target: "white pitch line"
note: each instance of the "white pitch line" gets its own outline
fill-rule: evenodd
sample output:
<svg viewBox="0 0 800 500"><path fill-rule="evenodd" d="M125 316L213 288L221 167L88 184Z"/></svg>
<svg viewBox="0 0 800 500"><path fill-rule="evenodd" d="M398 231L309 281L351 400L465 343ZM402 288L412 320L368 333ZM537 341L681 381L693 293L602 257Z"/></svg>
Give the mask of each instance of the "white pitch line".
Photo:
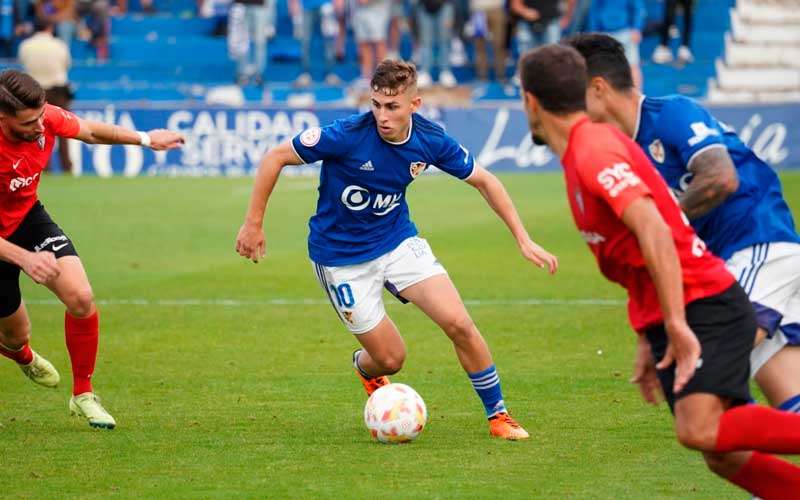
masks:
<svg viewBox="0 0 800 500"><path fill-rule="evenodd" d="M295 299L277 298L275 299L254 300L224 299L100 299L95 302L102 306L130 305L137 306L219 307L279 306L316 305L330 305L329 300L319 299ZM465 304L469 306L481 306L504 305L508 306L521 305L529 305L536 306L545 305L568 306L618 306L626 304L623 300L607 299L544 299L530 298L528 299L465 299ZM27 305L62 305L57 299L34 299L25 301ZM397 304L393 301L387 301L387 304Z"/></svg>

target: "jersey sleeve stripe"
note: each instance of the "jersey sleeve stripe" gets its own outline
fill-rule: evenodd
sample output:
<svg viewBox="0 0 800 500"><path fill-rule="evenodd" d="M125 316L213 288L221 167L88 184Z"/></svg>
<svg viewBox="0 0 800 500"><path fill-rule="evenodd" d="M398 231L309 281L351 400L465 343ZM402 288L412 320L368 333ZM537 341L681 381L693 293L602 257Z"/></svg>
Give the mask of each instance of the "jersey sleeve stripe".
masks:
<svg viewBox="0 0 800 500"><path fill-rule="evenodd" d="M294 139L298 136L294 136L289 142L291 147L297 156L304 164L308 164L308 163L299 153L296 148L294 144Z"/></svg>
<svg viewBox="0 0 800 500"><path fill-rule="evenodd" d="M477 169L477 164L473 161L472 169L471 170L469 174L462 178L461 179L462 181L466 181L471 178L476 171Z"/></svg>

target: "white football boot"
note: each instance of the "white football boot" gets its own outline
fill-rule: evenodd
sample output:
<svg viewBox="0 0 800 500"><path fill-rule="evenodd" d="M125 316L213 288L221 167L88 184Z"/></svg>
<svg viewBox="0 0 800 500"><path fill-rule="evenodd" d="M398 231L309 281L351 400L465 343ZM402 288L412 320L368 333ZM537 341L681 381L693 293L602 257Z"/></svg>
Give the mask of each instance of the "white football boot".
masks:
<svg viewBox="0 0 800 500"><path fill-rule="evenodd" d="M90 426L94 428L114 429L116 425L116 421L105 409L100 403L99 397L90 391L76 396L72 396L69 402L70 415L83 417L87 419Z"/></svg>
<svg viewBox="0 0 800 500"><path fill-rule="evenodd" d="M55 388L58 384L60 380L60 375L53 365L47 360L33 351L33 358L30 364L24 365L20 364L19 367L26 376L34 382L40 385L51 388Z"/></svg>

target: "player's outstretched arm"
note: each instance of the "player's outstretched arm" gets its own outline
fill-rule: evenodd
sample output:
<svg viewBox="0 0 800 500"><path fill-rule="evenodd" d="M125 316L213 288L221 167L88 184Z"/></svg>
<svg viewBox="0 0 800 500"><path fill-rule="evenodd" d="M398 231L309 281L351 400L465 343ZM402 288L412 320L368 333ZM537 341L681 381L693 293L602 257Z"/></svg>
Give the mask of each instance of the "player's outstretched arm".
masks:
<svg viewBox="0 0 800 500"><path fill-rule="evenodd" d="M303 163L289 142L287 141L268 151L264 156L259 164L249 205L245 220L238 233L235 250L243 257L250 259L255 263L266 254L263 221L268 200L282 170L286 165L299 165Z"/></svg>
<svg viewBox="0 0 800 500"><path fill-rule="evenodd" d="M531 240L508 193L499 179L487 170L475 164L474 169L467 182L479 191L491 207L505 223L516 240L523 256L541 268L547 268L550 273L555 273L558 267L558 259Z"/></svg>
<svg viewBox="0 0 800 500"><path fill-rule="evenodd" d="M60 274L60 269L56 261L55 255L50 251L31 252L0 237L0 260L6 261L19 267L37 283L41 284L46 283L55 278Z"/></svg>
<svg viewBox="0 0 800 500"><path fill-rule="evenodd" d="M80 129L78 133L74 138L89 144L134 145L140 145L157 151L174 149L182 146L185 140L182 134L162 129L155 129L148 132L135 131L119 126L95 121L79 119Z"/></svg>
<svg viewBox="0 0 800 500"><path fill-rule="evenodd" d="M680 198L681 208L689 219L694 219L707 213L722 203L739 188L739 181L735 166L725 147L721 146L707 149L694 156L687 169L695 175Z"/></svg>
<svg viewBox="0 0 800 500"><path fill-rule="evenodd" d="M645 196L640 196L632 201L624 210L621 220L636 236L649 273L655 285L664 320L664 324L669 343L665 356L657 365L657 369L667 369L674 361L677 365L673 390L676 394L680 392L693 375L701 353L700 343L686 322L681 267L671 230L660 214L652 198Z"/></svg>

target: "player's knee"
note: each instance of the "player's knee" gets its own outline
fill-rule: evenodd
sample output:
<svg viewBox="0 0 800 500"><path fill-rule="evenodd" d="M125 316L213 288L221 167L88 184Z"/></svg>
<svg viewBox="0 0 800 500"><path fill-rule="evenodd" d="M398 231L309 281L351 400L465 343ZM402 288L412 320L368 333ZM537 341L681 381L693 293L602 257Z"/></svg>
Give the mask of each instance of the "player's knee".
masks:
<svg viewBox="0 0 800 500"><path fill-rule="evenodd" d="M463 315L461 316L453 317L444 324L443 327L448 337L456 343L467 340L475 333L475 326L473 321L469 315Z"/></svg>
<svg viewBox="0 0 800 500"><path fill-rule="evenodd" d="M88 287L76 291L70 294L65 300L68 311L71 315L79 318L88 316L92 313L94 306L94 298L92 290Z"/></svg>
<svg viewBox="0 0 800 500"><path fill-rule="evenodd" d="M380 365L384 374L389 375L395 374L401 370L405 359L405 352L399 353L393 353L385 356L380 359L379 362Z"/></svg>
<svg viewBox="0 0 800 500"><path fill-rule="evenodd" d="M723 453L725 454L705 452L703 455L708 468L717 475L725 478L732 477L740 468L742 464L740 459L734 453Z"/></svg>
<svg viewBox="0 0 800 500"><path fill-rule="evenodd" d="M676 429L677 438L681 445L687 448L700 451L710 451L714 449L716 442L716 430L710 426L704 425L700 423L688 423L690 424L679 425Z"/></svg>

